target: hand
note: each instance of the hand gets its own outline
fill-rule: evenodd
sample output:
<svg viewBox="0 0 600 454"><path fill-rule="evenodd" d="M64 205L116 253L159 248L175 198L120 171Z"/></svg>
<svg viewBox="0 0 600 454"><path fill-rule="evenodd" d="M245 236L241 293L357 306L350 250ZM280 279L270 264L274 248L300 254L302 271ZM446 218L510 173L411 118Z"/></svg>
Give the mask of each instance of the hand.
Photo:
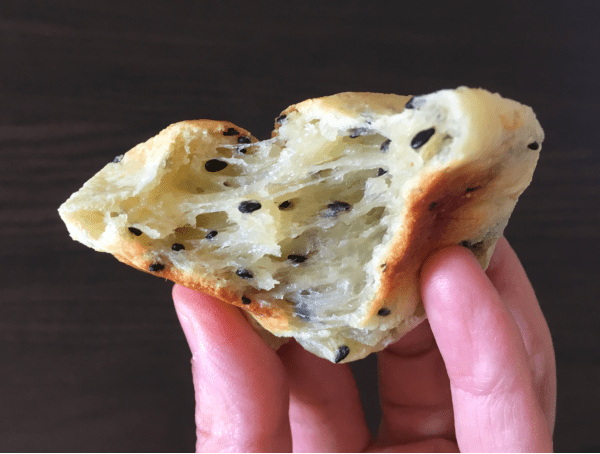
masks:
<svg viewBox="0 0 600 454"><path fill-rule="evenodd" d="M484 273L471 253L464 248L454 247L439 251L427 260L422 269L421 292L429 320L379 354L380 390L383 418L377 439L372 442L365 422L357 389L348 364L336 365L310 354L293 341L274 352L254 332L239 309L180 286L175 286L173 293L176 309L193 354L192 366L196 399L197 451L369 451L373 452L424 451L551 451L555 412L556 378L553 351L549 331L530 284L514 252L503 237L498 244L488 270Z"/></svg>

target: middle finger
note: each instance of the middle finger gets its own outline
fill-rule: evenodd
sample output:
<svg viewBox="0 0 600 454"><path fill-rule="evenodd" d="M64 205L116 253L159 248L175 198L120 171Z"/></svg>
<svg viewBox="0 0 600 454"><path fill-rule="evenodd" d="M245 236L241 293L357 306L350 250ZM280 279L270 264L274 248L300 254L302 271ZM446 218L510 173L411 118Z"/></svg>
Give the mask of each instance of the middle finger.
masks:
<svg viewBox="0 0 600 454"><path fill-rule="evenodd" d="M404 443L434 437L443 437L451 440L455 439L452 404L449 379L441 356L427 320L418 327L398 341L379 353L380 394L382 409L382 423L378 440L378 444Z"/></svg>
<svg viewBox="0 0 600 454"><path fill-rule="evenodd" d="M305 350L296 341L291 341L278 352L287 370L290 395L290 405L289 412L294 452L361 452L367 445L370 437L355 382L348 364L334 364L327 360L320 358Z"/></svg>

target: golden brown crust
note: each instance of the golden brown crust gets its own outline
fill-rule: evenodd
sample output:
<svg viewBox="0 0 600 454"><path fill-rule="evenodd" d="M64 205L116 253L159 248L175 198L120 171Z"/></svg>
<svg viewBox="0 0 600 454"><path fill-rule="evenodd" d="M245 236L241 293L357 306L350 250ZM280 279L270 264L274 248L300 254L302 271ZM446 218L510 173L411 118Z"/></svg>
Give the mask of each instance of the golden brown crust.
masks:
<svg viewBox="0 0 600 454"><path fill-rule="evenodd" d="M398 289L403 289L405 300L407 289L414 288L414 308L421 303L414 284L418 282L421 265L429 255L442 248L459 244L469 247L479 260L483 268L487 267L496 242L500 237L519 196L529 183L539 154L529 149L509 152L509 144L502 142L494 145L508 148L495 153L495 160L479 162L475 159L445 170L422 174L421 180L407 198L403 230L396 238L386 259L379 291L372 303L366 320L375 316L380 309L388 306L387 302ZM497 121L505 131L513 131L523 126L527 115L519 111L526 109L520 105L520 110L488 110L488 117L480 120L489 123ZM530 124L536 122L529 113ZM482 239L482 230L486 231ZM477 242L468 241L476 238Z"/></svg>
<svg viewBox="0 0 600 454"><path fill-rule="evenodd" d="M278 306L247 305L243 303L239 294L226 287L221 286L211 277L187 274L174 267L168 262L163 260L159 262L149 259L147 254L153 249L149 246L144 248L140 243L123 241L113 247L121 252L112 253L119 261L146 273L166 279L191 289L211 295L229 304L239 307L252 315L261 322L261 326L272 332L283 332L289 330L289 317L282 308L286 303L280 299ZM153 272L150 268L155 263L159 263L165 268Z"/></svg>

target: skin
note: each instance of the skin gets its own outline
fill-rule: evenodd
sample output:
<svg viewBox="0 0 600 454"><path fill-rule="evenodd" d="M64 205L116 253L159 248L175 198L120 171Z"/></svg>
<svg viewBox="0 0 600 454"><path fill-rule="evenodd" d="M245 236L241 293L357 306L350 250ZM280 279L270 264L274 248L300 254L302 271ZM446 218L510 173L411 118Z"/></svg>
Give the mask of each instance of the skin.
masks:
<svg viewBox="0 0 600 454"><path fill-rule="evenodd" d="M554 354L550 334L531 285L516 255L506 240L501 238L487 271L483 272L474 256L466 248L452 247L438 251L425 262L421 271L421 292L429 320L378 354L381 402L383 415L378 436L372 440L366 425L355 382L347 364L337 365L308 353L293 341L276 351L270 349L252 329L238 308L224 304L213 298L177 285L173 291L175 306L193 355L192 367L196 401L197 452L245 451L350 452L449 452L467 451L488 452L552 452L552 434L555 420L556 378Z"/></svg>

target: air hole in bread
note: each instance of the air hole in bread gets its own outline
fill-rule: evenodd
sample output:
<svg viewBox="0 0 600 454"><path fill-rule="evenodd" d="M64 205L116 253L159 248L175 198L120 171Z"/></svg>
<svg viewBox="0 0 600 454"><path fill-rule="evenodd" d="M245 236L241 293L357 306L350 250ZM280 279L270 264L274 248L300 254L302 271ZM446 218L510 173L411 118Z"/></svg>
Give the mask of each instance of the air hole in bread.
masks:
<svg viewBox="0 0 600 454"><path fill-rule="evenodd" d="M141 197L137 196L132 196L134 197L129 197L125 199L119 204L119 208L124 212L126 213L130 211L136 207L140 205L141 199Z"/></svg>
<svg viewBox="0 0 600 454"><path fill-rule="evenodd" d="M175 192L192 194L197 192L198 187L202 188L204 185L204 180L200 174L194 171L193 161L187 164L175 167L163 175L155 189L151 192L150 197L157 198L161 197L164 194Z"/></svg>
<svg viewBox="0 0 600 454"><path fill-rule="evenodd" d="M101 236L106 226L105 218L104 213L97 211L86 210L82 210L77 213L77 219L93 238L97 239Z"/></svg>
<svg viewBox="0 0 600 454"><path fill-rule="evenodd" d="M370 210L365 216L365 225L371 225L380 221L385 211L385 207L383 206L378 206L380 207L375 207Z"/></svg>
<svg viewBox="0 0 600 454"><path fill-rule="evenodd" d="M381 149L383 145L385 148L389 147L390 142L391 142L388 138L381 134L370 131L364 128L359 128L358 131L362 132L354 137L352 135L343 138L343 143L352 146L364 146L363 151L371 151L372 146L374 151L376 146L377 151L386 151Z"/></svg>
<svg viewBox="0 0 600 454"><path fill-rule="evenodd" d="M228 214L224 211L215 212L202 214L196 216L196 228L202 229L204 231L202 235L204 238L207 233L215 230L218 231L226 230L229 226L233 225L229 221Z"/></svg>
<svg viewBox="0 0 600 454"><path fill-rule="evenodd" d="M232 158L233 156L233 148L229 147L216 147L215 149L216 155L221 157L228 158Z"/></svg>
<svg viewBox="0 0 600 454"><path fill-rule="evenodd" d="M175 229L173 237L167 237L168 240L172 239L174 242L178 242L182 243L186 242L190 240L196 240L201 239L205 237L205 229L199 229L189 225Z"/></svg>
<svg viewBox="0 0 600 454"><path fill-rule="evenodd" d="M310 177L318 179L328 177L333 173L333 169L329 168L328 169L324 169L311 173Z"/></svg>
<svg viewBox="0 0 600 454"><path fill-rule="evenodd" d="M174 232L178 237L183 238L188 238L195 232L197 232L197 230L189 225L187 225L180 227L176 228Z"/></svg>
<svg viewBox="0 0 600 454"><path fill-rule="evenodd" d="M306 261L307 257L303 255L297 254L291 254L287 256L287 259L291 261L292 263L297 264L303 263Z"/></svg>

